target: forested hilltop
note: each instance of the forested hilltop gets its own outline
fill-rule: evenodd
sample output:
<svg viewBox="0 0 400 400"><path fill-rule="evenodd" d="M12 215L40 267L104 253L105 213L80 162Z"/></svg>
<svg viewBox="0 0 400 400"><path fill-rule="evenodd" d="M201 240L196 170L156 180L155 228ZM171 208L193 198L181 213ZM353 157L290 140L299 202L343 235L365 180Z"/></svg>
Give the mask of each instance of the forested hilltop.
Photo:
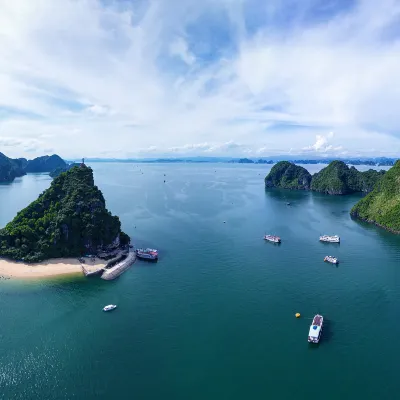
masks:
<svg viewBox="0 0 400 400"><path fill-rule="evenodd" d="M350 168L342 161L334 161L319 172L313 175L311 185L311 190L333 195L351 194L357 192L371 192L376 184L382 177L384 175L385 171L370 170L363 172L358 171L354 166Z"/></svg>
<svg viewBox="0 0 400 400"><path fill-rule="evenodd" d="M286 161L276 163L265 179L265 183L266 187L274 187L286 189L305 190L311 190L333 195L340 195L358 192L369 192L373 190L376 184L384 175L385 171L370 170L363 172L358 171L355 167L349 168L343 161L334 161L317 173L312 176L305 168Z"/></svg>
<svg viewBox="0 0 400 400"><path fill-rule="evenodd" d="M285 189L300 190L309 190L311 182L312 177L310 173L304 168L296 165L287 161L281 161L274 165L269 173L265 179L265 187L277 187Z"/></svg>
<svg viewBox="0 0 400 400"><path fill-rule="evenodd" d="M395 233L400 233L400 159L395 164L384 176L377 184L373 191L361 200L352 208L351 213L352 216L368 222L376 224Z"/></svg>
<svg viewBox="0 0 400 400"><path fill-rule="evenodd" d="M40 195L38 199L17 214L17 216L0 231L0 257L29 262L37 262L45 259L63 257L76 257L88 253L97 252L98 248L115 247L129 243L129 237L121 231L121 224L118 216L113 216L106 208L105 200L100 190L94 184L92 169L83 165L73 168L54 179L50 187Z"/></svg>

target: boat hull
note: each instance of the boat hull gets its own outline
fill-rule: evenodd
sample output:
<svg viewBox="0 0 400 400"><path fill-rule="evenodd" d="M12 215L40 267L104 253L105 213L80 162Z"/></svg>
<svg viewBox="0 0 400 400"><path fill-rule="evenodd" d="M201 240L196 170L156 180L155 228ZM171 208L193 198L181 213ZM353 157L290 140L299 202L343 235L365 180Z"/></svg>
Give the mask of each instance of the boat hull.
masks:
<svg viewBox="0 0 400 400"><path fill-rule="evenodd" d="M156 256L148 254L144 254L136 252L136 254L137 258L142 260L151 261L155 262L158 261L158 256Z"/></svg>
<svg viewBox="0 0 400 400"><path fill-rule="evenodd" d="M107 307L103 308L104 313L105 312L109 312L114 310L118 307L114 306L116 307L106 308Z"/></svg>

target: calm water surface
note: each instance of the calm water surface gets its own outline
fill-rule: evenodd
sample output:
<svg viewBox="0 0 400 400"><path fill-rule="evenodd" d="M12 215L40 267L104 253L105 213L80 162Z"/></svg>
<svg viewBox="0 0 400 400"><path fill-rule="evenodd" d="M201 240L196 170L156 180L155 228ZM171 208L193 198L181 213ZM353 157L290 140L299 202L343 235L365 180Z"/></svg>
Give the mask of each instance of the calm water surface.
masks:
<svg viewBox="0 0 400 400"><path fill-rule="evenodd" d="M120 216L125 231L132 236L134 244L157 247L162 255L158 264L137 263L116 281L108 282L97 279L64 279L25 282L0 281L0 399L194 399L308 399L314 395L327 399L396 399L400 388L398 377L400 322L400 237L350 219L348 212L359 196L333 197L311 193L264 190L263 179L271 167L262 165L158 164L93 164L96 183L103 192L109 209ZM51 179L45 175L30 175L16 180L13 184L0 186L0 226L4 226L16 213L50 185ZM328 322L319 346L310 346L306 340L311 319L315 313L322 313ZM336 245L318 243L318 236L323 233L340 235L343 243ZM280 235L284 242L278 247L261 239L265 232ZM323 256L336 255L343 262L337 267L323 263ZM105 314L100 309L110 302L120 305L114 313ZM294 319L295 312L302 313L302 319ZM309 166L313 173L320 166Z"/></svg>

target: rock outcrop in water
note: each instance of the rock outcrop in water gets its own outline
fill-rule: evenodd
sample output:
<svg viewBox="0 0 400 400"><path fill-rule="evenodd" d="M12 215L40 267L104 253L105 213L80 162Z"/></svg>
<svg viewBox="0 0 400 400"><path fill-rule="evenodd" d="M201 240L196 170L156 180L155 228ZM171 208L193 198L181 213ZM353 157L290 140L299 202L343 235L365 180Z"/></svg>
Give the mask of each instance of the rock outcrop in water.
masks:
<svg viewBox="0 0 400 400"><path fill-rule="evenodd" d="M281 161L274 165L269 173L265 179L265 186L268 188L274 187L279 188L297 190L309 190L311 182L312 176L306 169L302 167L286 161Z"/></svg>
<svg viewBox="0 0 400 400"><path fill-rule="evenodd" d="M0 183L8 183L13 181L16 177L20 177L25 175L23 159L12 159L7 157L2 153L0 153Z"/></svg>
<svg viewBox="0 0 400 400"><path fill-rule="evenodd" d="M101 248L110 248L128 244L130 238L121 231L121 224L118 216L113 216L106 208L105 200L101 192L94 184L92 169L83 165L71 169L53 180L50 187L40 195L38 199L17 214L17 216L0 231L0 256L16 260L22 260L28 262L37 262L45 259L63 257L76 257L89 253L95 253Z"/></svg>
<svg viewBox="0 0 400 400"><path fill-rule="evenodd" d="M358 218L367 222L373 223L386 229L392 232L400 234L400 159L395 164L383 177L377 184L374 190L356 204L351 210L351 214L354 218Z"/></svg>
<svg viewBox="0 0 400 400"><path fill-rule="evenodd" d="M376 184L382 177L385 171L378 171L370 169L369 171L361 172L354 167L349 168L343 161L333 161L319 172L313 175L311 185L311 190L333 195L343 195L358 192L368 192L372 191Z"/></svg>
<svg viewBox="0 0 400 400"><path fill-rule="evenodd" d="M354 167L349 168L343 161L334 161L317 173L312 176L305 168L286 161L276 163L265 179L265 186L296 190L310 190L324 193L332 195L341 195L359 192L363 192L368 193L372 191L377 183L384 175L385 171L378 171L371 169L365 172L360 172Z"/></svg>

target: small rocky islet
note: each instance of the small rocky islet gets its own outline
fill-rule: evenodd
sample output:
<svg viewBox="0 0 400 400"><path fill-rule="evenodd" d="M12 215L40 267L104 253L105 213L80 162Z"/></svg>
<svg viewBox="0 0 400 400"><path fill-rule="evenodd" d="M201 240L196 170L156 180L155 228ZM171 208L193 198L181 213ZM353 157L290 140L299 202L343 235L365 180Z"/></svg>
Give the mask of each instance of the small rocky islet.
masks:
<svg viewBox="0 0 400 400"><path fill-rule="evenodd" d="M309 190L324 193L330 195L345 195L355 193L367 193L350 211L351 216L377 225L394 233L400 233L400 161L399 159L389 171L378 171L371 169L364 172L359 171L354 167L348 167L343 161L334 161L317 173L312 176L305 168L286 161L277 162L265 179L265 187L295 190Z"/></svg>
<svg viewBox="0 0 400 400"><path fill-rule="evenodd" d="M95 254L101 250L109 250L127 246L130 242L129 236L122 232L119 218L111 214L106 208L105 200L102 193L94 183L93 170L82 163L61 174L53 180L49 188L27 207L20 211L15 218L0 230L0 257L32 263L54 258L80 257L84 254Z"/></svg>

